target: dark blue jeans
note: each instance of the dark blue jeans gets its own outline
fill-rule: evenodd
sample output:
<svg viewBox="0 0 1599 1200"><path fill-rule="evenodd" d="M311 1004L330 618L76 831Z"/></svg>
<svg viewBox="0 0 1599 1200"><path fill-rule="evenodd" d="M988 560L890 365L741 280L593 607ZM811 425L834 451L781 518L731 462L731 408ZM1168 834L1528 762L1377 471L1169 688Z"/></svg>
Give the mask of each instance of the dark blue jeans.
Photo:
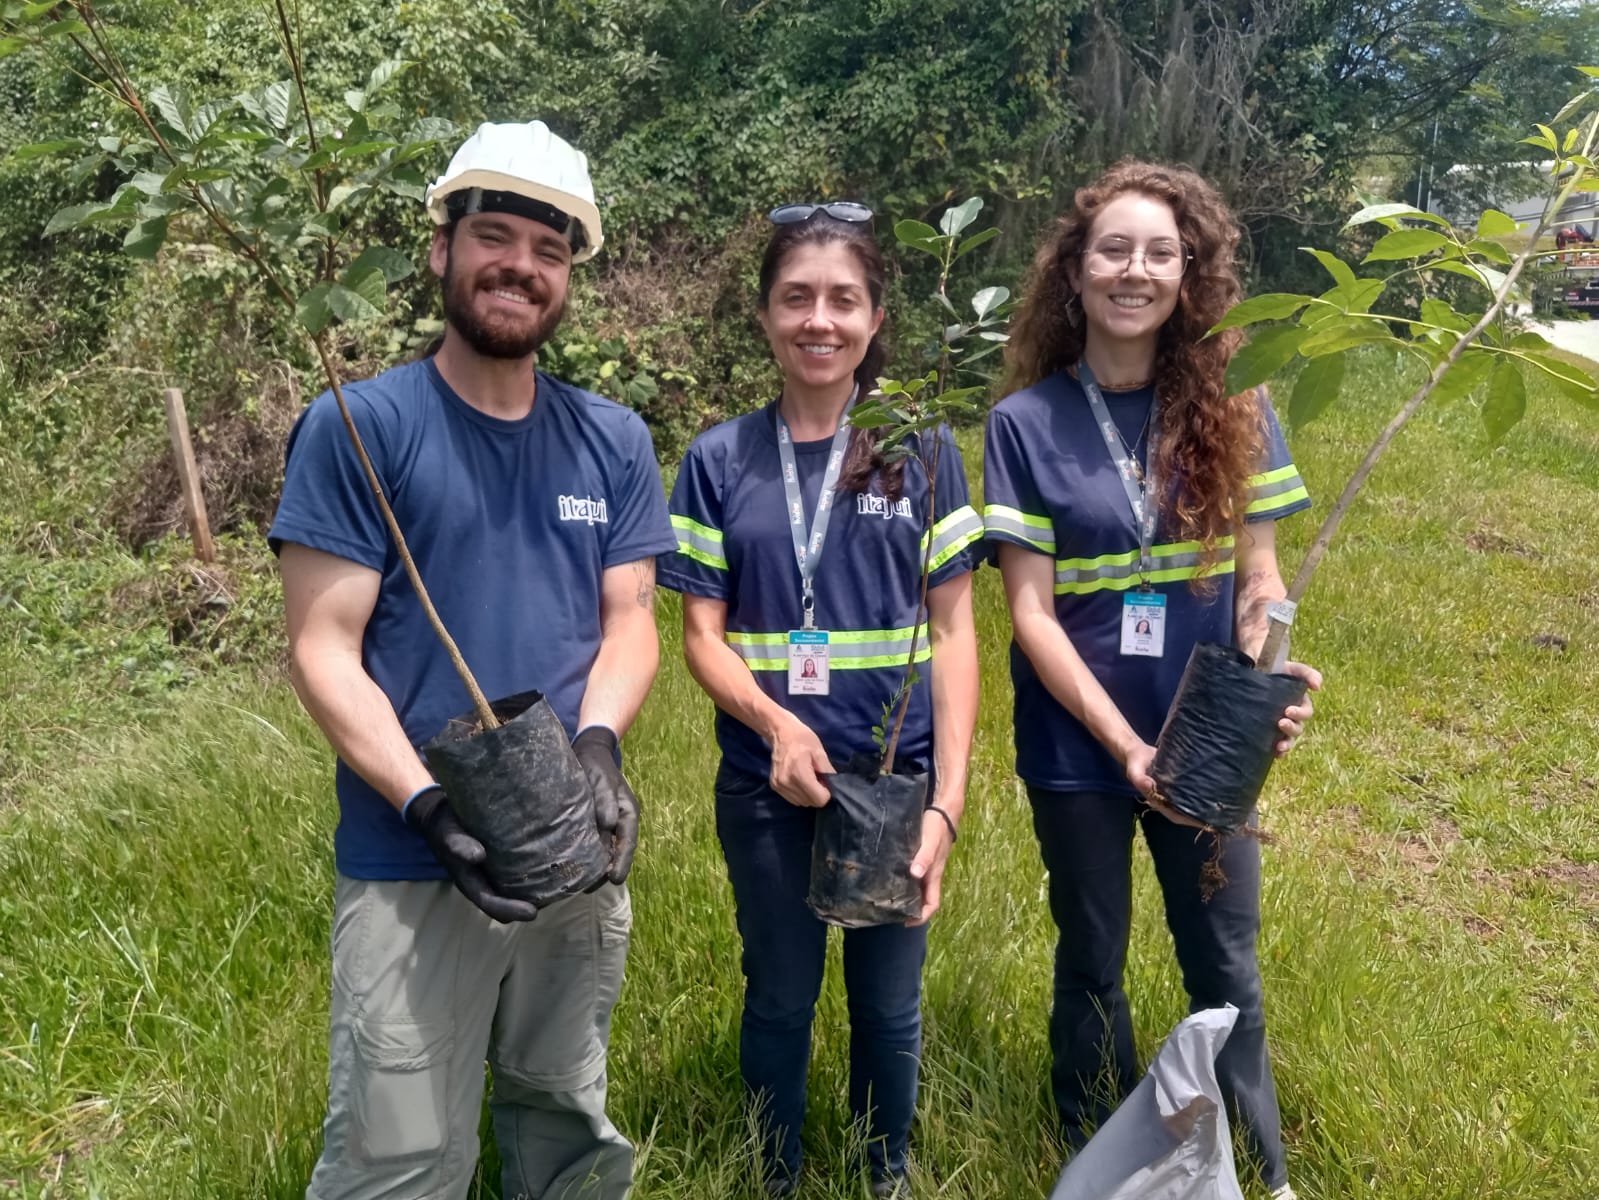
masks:
<svg viewBox="0 0 1599 1200"><path fill-rule="evenodd" d="M746 988L741 1024L740 1061L745 1088L763 1130L763 1168L771 1175L799 1176L812 1022L823 979L828 927L806 907L815 810L791 805L769 787L766 778L749 775L722 763L715 783L716 823L734 893ZM921 1047L920 991L927 941L927 928L888 925L843 931L843 962L850 1023L850 1108L867 1133L868 1164L874 1178L903 1174L916 1098Z"/></svg>
<svg viewBox="0 0 1599 1200"><path fill-rule="evenodd" d="M1067 1143L1080 1148L1090 1130L1105 1120L1138 1079L1130 1011L1122 983L1132 916L1131 852L1135 824L1142 828L1163 894L1166 918L1192 1011L1234 1004L1240 1017L1215 1064L1222 1091L1269 1188L1279 1187L1288 1180L1277 1098L1266 1045L1263 994L1256 949L1260 923L1261 860L1259 842L1247 837L1224 837L1220 865L1228 881L1207 900L1201 896L1202 871L1215 852L1212 836L1173 822L1128 797L1084 792L1056 792L1029 787L1034 827L1049 876L1049 905L1058 930L1050 1033L1053 1091Z"/></svg>

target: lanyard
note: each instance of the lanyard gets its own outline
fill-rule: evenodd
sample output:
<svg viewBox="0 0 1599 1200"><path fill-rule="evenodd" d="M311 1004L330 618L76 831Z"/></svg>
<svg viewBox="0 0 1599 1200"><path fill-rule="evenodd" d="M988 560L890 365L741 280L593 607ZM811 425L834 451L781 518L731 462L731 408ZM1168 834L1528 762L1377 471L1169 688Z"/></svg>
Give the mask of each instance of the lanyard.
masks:
<svg viewBox="0 0 1599 1200"><path fill-rule="evenodd" d="M824 546L836 489L852 428L847 421L847 413L858 392L858 385L846 404L845 413L834 436L814 518L808 535L804 518L804 510L792 437L779 409L775 414L780 458L793 546L802 584L803 628L814 629L814 577Z"/></svg>
<svg viewBox="0 0 1599 1200"><path fill-rule="evenodd" d="M1133 514L1139 537L1139 569L1141 581L1147 584L1153 561L1151 551L1158 512L1158 486L1154 476L1158 427L1158 397L1152 401L1147 450L1148 473L1141 472L1128 451L1123 438L1110 414L1100 389L1086 360L1078 362L1078 378L1121 481Z"/></svg>

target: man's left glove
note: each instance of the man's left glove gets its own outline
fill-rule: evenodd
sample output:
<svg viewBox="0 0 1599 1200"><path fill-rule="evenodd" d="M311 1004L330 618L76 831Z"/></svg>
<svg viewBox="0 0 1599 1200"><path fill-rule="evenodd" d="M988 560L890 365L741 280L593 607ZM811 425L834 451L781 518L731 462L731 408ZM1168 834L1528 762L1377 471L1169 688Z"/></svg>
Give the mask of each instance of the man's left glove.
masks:
<svg viewBox="0 0 1599 1200"><path fill-rule="evenodd" d="M573 741L573 749L586 774L595 806L596 825L610 854L610 866L607 877L611 883L622 884L630 871L636 849L639 829L639 802L623 776L618 765L618 740L614 731L605 726L593 725L582 730Z"/></svg>

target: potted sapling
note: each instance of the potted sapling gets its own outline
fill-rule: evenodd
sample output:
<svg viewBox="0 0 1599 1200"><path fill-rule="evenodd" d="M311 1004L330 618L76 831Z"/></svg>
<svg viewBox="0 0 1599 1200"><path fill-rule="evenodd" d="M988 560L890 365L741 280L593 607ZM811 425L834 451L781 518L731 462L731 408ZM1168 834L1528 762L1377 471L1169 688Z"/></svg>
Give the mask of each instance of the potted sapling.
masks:
<svg viewBox="0 0 1599 1200"><path fill-rule="evenodd" d="M1382 346L1422 363L1428 374L1374 440L1326 517L1281 601L1270 606L1267 638L1255 661L1227 647L1201 644L1193 652L1160 737L1152 770L1160 801L1176 818L1226 834L1245 829L1273 758L1282 709L1303 694L1303 683L1280 672L1297 608L1340 525L1384 452L1425 403L1478 396L1487 439L1496 445L1525 414L1529 380L1540 379L1589 408L1599 408L1599 384L1586 371L1550 354L1550 343L1536 333L1519 331L1506 318L1506 306L1528 268L1554 253L1539 243L1573 193L1599 188L1593 155L1599 118L1591 84L1524 142L1548 157L1549 187L1543 213L1530 230L1499 210L1489 209L1469 228L1459 228L1443 217L1399 202L1369 205L1351 216L1344 229L1375 225L1382 231L1361 262L1389 273L1364 276L1332 251L1309 249L1334 283L1320 295L1276 293L1249 298L1232 308L1211 334L1259 326L1229 363L1226 389L1235 394L1263 384L1293 361L1302 363L1287 406L1290 424L1298 428L1321 414L1339 396L1350 355ZM1394 285L1419 278L1430 283L1459 281L1461 308L1436 294L1405 303L1398 311L1378 311L1377 303ZM1599 78L1599 68L1581 68L1590 79Z"/></svg>
<svg viewBox="0 0 1599 1200"><path fill-rule="evenodd" d="M198 102L176 85L140 88L115 48L113 35L90 0L71 0L59 5L9 6L0 23L0 58L31 46L58 55L117 104L129 121L125 132L88 137L72 135L13 151L21 159L68 153L80 155L79 177L93 177L106 167L125 179L109 200L72 205L51 218L46 234L87 227L127 226L124 251L134 259L153 259L172 235L244 261L262 291L287 307L320 365L368 484L418 601L470 699L471 712L451 723L424 751L463 825L486 846L486 869L501 894L542 905L600 882L608 868L608 853L595 826L592 795L558 718L537 691L490 702L434 606L345 399L332 332L339 323L364 323L382 316L388 288L415 273L409 257L383 245L353 246L364 205L385 194L421 203L427 194L419 163L454 132L448 120L408 117L386 92L409 64L395 59L378 64L361 89L344 92L342 103L316 104L308 94L300 31L284 0L270 6L289 77L254 91Z"/></svg>
<svg viewBox="0 0 1599 1200"><path fill-rule="evenodd" d="M897 755L913 692L923 679L917 665L931 656L927 639L927 596L933 569L941 427L980 413L976 400L985 387L949 387L956 369L968 368L1001 346L1010 293L1003 287L984 287L971 298L972 319L965 319L948 296L949 276L955 261L998 234L997 228L964 235L983 205L977 197L945 211L938 230L920 221L902 220L895 225L896 240L901 246L932 255L940 265L935 297L943 324L934 368L925 375L906 379L881 378L875 391L847 413L850 425L871 431L879 454L887 465L917 461L928 483L925 505L917 516L921 535L918 608L899 685L883 702L881 723L872 730L877 752L859 755L844 769L826 778L831 800L817 812L808 903L815 915L832 924L853 927L916 920L922 908L921 888L909 870L920 843L922 817L930 799L930 771L911 769Z"/></svg>

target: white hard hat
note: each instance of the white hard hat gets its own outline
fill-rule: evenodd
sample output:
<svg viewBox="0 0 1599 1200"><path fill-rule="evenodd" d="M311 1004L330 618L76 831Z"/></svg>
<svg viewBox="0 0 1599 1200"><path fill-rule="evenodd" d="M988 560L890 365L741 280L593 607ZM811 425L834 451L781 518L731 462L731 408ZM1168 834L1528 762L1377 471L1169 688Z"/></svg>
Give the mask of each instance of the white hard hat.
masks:
<svg viewBox="0 0 1599 1200"><path fill-rule="evenodd" d="M538 120L522 124L484 122L457 150L444 174L428 187L425 203L436 225L445 225L465 214L483 211L505 211L537 220L564 232L574 244L573 262L588 260L604 243L586 157Z"/></svg>

